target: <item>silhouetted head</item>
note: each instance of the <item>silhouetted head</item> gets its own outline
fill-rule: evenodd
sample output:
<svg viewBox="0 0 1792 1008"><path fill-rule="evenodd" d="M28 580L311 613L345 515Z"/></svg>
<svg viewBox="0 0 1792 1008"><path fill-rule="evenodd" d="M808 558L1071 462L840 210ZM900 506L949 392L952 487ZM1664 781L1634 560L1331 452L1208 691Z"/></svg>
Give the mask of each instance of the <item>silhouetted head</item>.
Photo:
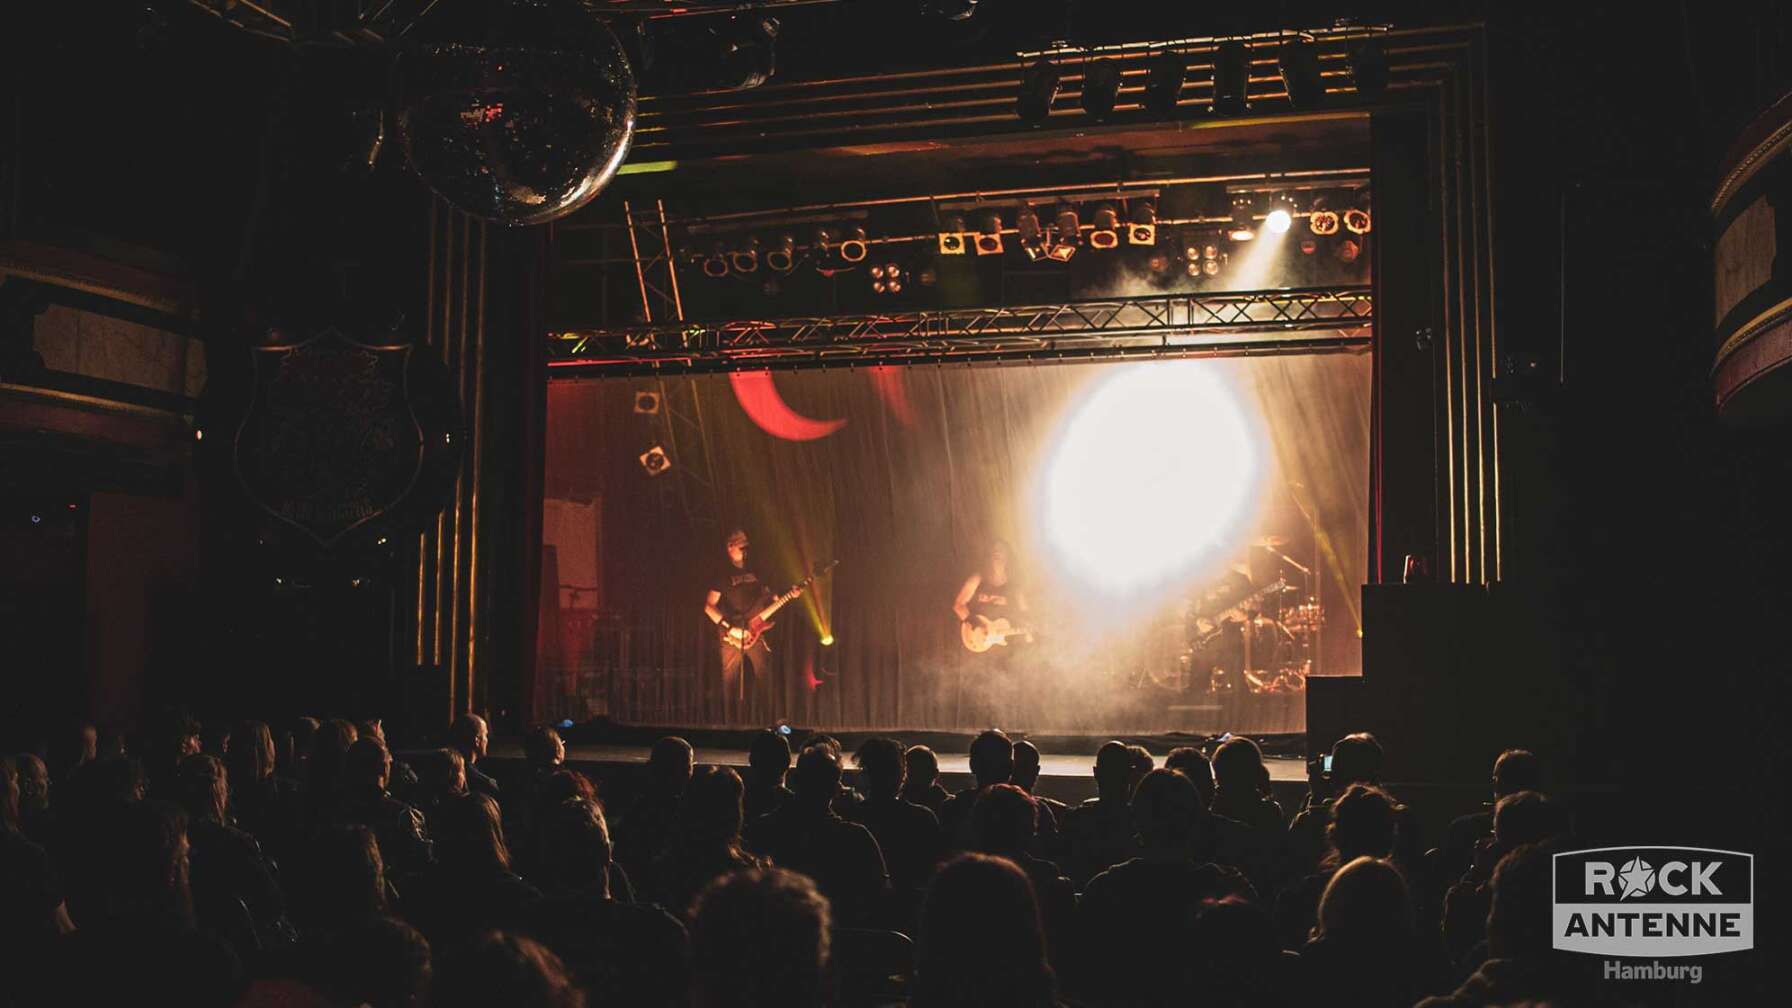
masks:
<svg viewBox="0 0 1792 1008"><path fill-rule="evenodd" d="M104 909L96 915L117 920L170 920L189 926L194 924L189 876L189 847L186 815L175 805L157 801L140 801L117 807L97 839L101 846L90 867L95 869L95 889L102 894ZM103 922L83 917L83 927Z"/></svg>
<svg viewBox="0 0 1792 1008"><path fill-rule="evenodd" d="M1037 805L1035 799L1017 785L1000 783L979 793L971 812L973 842L976 850L1006 856L1023 855L1034 838L1037 827Z"/></svg>
<svg viewBox="0 0 1792 1008"><path fill-rule="evenodd" d="M373 739L390 748L381 719L375 718L360 721L356 723L357 739Z"/></svg>
<svg viewBox="0 0 1792 1008"><path fill-rule="evenodd" d="M473 793L444 800L432 816L430 824L438 858L443 865L465 873L508 872L512 860L504 837L498 805L488 796L481 793Z"/></svg>
<svg viewBox="0 0 1792 1008"><path fill-rule="evenodd" d="M1133 778L1133 757L1124 744L1118 741L1105 742L1097 751L1094 769L1094 774L1100 799L1105 802L1114 801L1124 804L1130 801L1131 785Z"/></svg>
<svg viewBox="0 0 1792 1008"><path fill-rule="evenodd" d="M1022 740L1013 745L1013 759L1012 782L1031 793L1035 788L1041 771L1041 757L1038 749L1031 741Z"/></svg>
<svg viewBox="0 0 1792 1008"><path fill-rule="evenodd" d="M1036 898L1028 877L1008 859L967 852L948 861L934 874L924 896L915 960L916 972L910 1004L918 1008L949 1006L1035 1006L1055 1004L1055 979L1047 960Z"/></svg>
<svg viewBox="0 0 1792 1008"><path fill-rule="evenodd" d="M1521 791L1505 796L1496 804L1493 819L1493 832L1497 848L1502 851L1509 851L1528 844L1535 844L1566 835L1571 827L1569 816L1564 806L1536 791Z"/></svg>
<svg viewBox="0 0 1792 1008"><path fill-rule="evenodd" d="M1379 782L1383 761L1383 749L1374 736L1366 732L1358 732L1346 736L1335 742L1331 752L1332 760L1330 778L1334 791L1353 783L1375 784Z"/></svg>
<svg viewBox="0 0 1792 1008"><path fill-rule="evenodd" d="M357 740L350 748L344 760L343 783L347 789L367 789L384 791L389 784L392 760L384 744L374 737L364 737Z"/></svg>
<svg viewBox="0 0 1792 1008"><path fill-rule="evenodd" d="M465 794L467 790L466 765L463 757L454 749L442 748L424 754L418 759L416 768L423 797L429 801L439 801L453 795Z"/></svg>
<svg viewBox="0 0 1792 1008"><path fill-rule="evenodd" d="M1488 951L1491 958L1533 960L1550 956L1552 948L1553 869L1550 845L1523 845L1507 853L1498 863L1492 875L1490 912L1486 924Z"/></svg>
<svg viewBox="0 0 1792 1008"><path fill-rule="evenodd" d="M807 876L775 867L737 872L716 878L695 898L690 911L691 991L693 1008L759 1008L766 1005L818 1008L823 1002L830 949L831 914L829 904Z"/></svg>
<svg viewBox="0 0 1792 1008"><path fill-rule="evenodd" d="M502 931L487 931L437 963L430 1004L442 1008L486 1008L495 1004L518 1008L582 1008L585 999L556 955L529 937Z"/></svg>
<svg viewBox="0 0 1792 1008"><path fill-rule="evenodd" d="M1261 751L1254 741L1242 736L1237 736L1220 745L1215 751L1212 761L1212 766L1217 788L1231 793L1252 794L1258 791L1265 771Z"/></svg>
<svg viewBox="0 0 1792 1008"><path fill-rule="evenodd" d="M898 794L902 787L904 776L904 762L901 744L895 738L875 737L865 741L854 754L854 761L859 769L859 779L868 798L889 799Z"/></svg>
<svg viewBox="0 0 1792 1008"><path fill-rule="evenodd" d="M905 790L917 793L924 791L936 784L939 776L939 768L937 758L933 751L925 745L916 745L908 748L905 753L906 772L905 777Z"/></svg>
<svg viewBox="0 0 1792 1008"><path fill-rule="evenodd" d="M323 950L323 984L337 1003L368 1006L372 1008L409 1008L423 1003L433 977L430 945L420 933L405 922L377 915L331 935Z"/></svg>
<svg viewBox="0 0 1792 1008"><path fill-rule="evenodd" d="M182 805L190 821L226 822L228 818L229 786L226 772L221 762L213 756L201 753L188 756L180 764L177 770L178 793Z"/></svg>
<svg viewBox="0 0 1792 1008"><path fill-rule="evenodd" d="M1012 775L1013 765L1012 743L1006 734L998 730L990 729L979 734L972 742L969 752L970 768L980 788L1007 782Z"/></svg>
<svg viewBox="0 0 1792 1008"><path fill-rule="evenodd" d="M1542 791L1542 772L1541 761L1532 751L1521 749L1508 749L1500 754L1494 765L1492 777L1493 788L1496 799L1521 791Z"/></svg>
<svg viewBox="0 0 1792 1008"><path fill-rule="evenodd" d="M51 782L49 772L44 762L33 753L25 752L16 756L19 796L19 809L22 814L41 814L49 809Z"/></svg>
<svg viewBox="0 0 1792 1008"><path fill-rule="evenodd" d="M743 816L743 785L737 773L732 768L706 765L696 770L680 804L679 819L683 843L702 848L736 844L739 840Z"/></svg>
<svg viewBox="0 0 1792 1008"><path fill-rule="evenodd" d="M457 717L450 726L448 733L449 746L460 752L470 767L486 755L489 747L489 729L485 720L478 715L469 713Z"/></svg>
<svg viewBox="0 0 1792 1008"><path fill-rule="evenodd" d="M1215 788L1211 764L1206 756L1196 747L1185 746L1172 749L1165 759L1165 768L1184 773L1200 792L1204 808L1211 805Z"/></svg>
<svg viewBox="0 0 1792 1008"><path fill-rule="evenodd" d="M1190 950L1194 956L1196 971L1204 985L1202 1004L1225 1005L1250 1005L1267 1003L1264 992L1274 987L1286 966L1273 919L1259 904L1236 896L1230 896L1203 904L1190 931Z"/></svg>
<svg viewBox="0 0 1792 1008"><path fill-rule="evenodd" d="M595 783L579 771L564 769L554 771L542 782L539 793L540 800L545 803L552 804L572 798L578 798L598 802L598 792Z"/></svg>
<svg viewBox="0 0 1792 1008"><path fill-rule="evenodd" d="M1135 832L1144 848L1151 851L1172 852L1192 856L1203 812L1199 791L1187 777L1169 769L1154 769L1142 779L1132 798L1131 813Z"/></svg>
<svg viewBox="0 0 1792 1008"><path fill-rule="evenodd" d="M524 753L529 766L536 771L546 771L564 763L566 753L564 741L556 729L545 725L536 725L525 734L523 742Z"/></svg>
<svg viewBox="0 0 1792 1008"><path fill-rule="evenodd" d="M1402 808L1389 794L1376 786L1358 783L1349 786L1335 801L1332 808L1331 821L1326 830L1328 840L1339 864L1361 857L1385 858L1391 854L1397 830L1398 815Z"/></svg>
<svg viewBox="0 0 1792 1008"><path fill-rule="evenodd" d="M672 795L681 795L690 781L694 766L694 750L685 739L675 736L665 736L656 741L650 750L647 766L650 782L656 790Z"/></svg>
<svg viewBox="0 0 1792 1008"><path fill-rule="evenodd" d="M307 919L303 921L324 931L347 922L359 921L383 912L385 907L385 885L382 855L375 836L369 828L359 825L326 826L317 831L305 847L304 856L310 870L304 876L307 883L291 892L296 907Z"/></svg>
<svg viewBox="0 0 1792 1008"><path fill-rule="evenodd" d="M771 786L782 784L792 762L792 755L788 738L779 732L763 728L755 733L749 746L749 768L752 776L762 783Z"/></svg>
<svg viewBox="0 0 1792 1008"><path fill-rule="evenodd" d="M1318 908L1316 936L1347 942L1391 947L1400 945L1413 934L1412 912L1405 880L1389 861L1364 856L1354 859L1339 868L1325 888Z"/></svg>
<svg viewBox="0 0 1792 1008"><path fill-rule="evenodd" d="M612 848L606 820L595 802L580 798L569 798L545 807L537 829L540 867L548 885L563 890L599 891L608 894L608 867L612 860Z"/></svg>
<svg viewBox="0 0 1792 1008"><path fill-rule="evenodd" d="M815 746L803 750L797 759L791 778L791 787L797 801L811 808L825 808L839 793L841 769L838 753L825 746Z"/></svg>
<svg viewBox="0 0 1792 1008"><path fill-rule="evenodd" d="M264 721L245 720L238 723L233 731L224 759L234 787L245 789L274 775L276 756L272 732Z"/></svg>
<svg viewBox="0 0 1792 1008"><path fill-rule="evenodd" d="M74 721L67 724L51 738L48 753L51 770L57 781L63 781L76 768L97 758L98 734L96 726L87 721Z"/></svg>

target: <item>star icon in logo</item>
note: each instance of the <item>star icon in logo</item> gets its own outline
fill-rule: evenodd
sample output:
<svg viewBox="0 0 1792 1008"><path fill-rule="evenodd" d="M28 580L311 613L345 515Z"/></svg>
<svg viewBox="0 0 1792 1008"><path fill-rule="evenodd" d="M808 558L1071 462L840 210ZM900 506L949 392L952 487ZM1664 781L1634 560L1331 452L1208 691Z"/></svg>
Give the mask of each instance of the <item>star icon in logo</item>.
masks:
<svg viewBox="0 0 1792 1008"><path fill-rule="evenodd" d="M1617 877L1623 887L1620 896L1620 900L1645 896L1654 886L1656 872L1654 868L1640 858L1635 858L1624 864Z"/></svg>

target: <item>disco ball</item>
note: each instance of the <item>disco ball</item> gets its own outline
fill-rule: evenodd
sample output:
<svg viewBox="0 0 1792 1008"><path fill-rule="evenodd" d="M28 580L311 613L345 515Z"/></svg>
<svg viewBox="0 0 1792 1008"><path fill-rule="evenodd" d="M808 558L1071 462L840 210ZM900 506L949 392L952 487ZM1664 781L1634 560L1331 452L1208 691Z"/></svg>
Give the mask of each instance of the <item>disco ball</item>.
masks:
<svg viewBox="0 0 1792 1008"><path fill-rule="evenodd" d="M506 0L492 3L461 3L425 19L418 32L426 36L403 50L397 61L398 127L408 161L434 192L470 215L505 225L531 225L558 219L590 201L607 184L625 158L635 126L636 81L614 33L580 0Z"/></svg>

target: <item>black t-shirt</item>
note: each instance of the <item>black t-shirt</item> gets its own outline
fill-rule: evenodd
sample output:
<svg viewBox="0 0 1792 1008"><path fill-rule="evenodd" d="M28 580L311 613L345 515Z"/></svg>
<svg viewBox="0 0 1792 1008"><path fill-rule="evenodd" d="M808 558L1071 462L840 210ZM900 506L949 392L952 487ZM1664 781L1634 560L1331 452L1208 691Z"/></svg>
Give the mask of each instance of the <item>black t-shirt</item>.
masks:
<svg viewBox="0 0 1792 1008"><path fill-rule="evenodd" d="M769 591L766 586L752 570L727 564L718 570L709 590L721 593L717 606L731 622L738 622L750 617L765 606Z"/></svg>
<svg viewBox="0 0 1792 1008"><path fill-rule="evenodd" d="M973 615L982 616L992 621L1006 617L1013 620L1018 612L1016 601L1020 592L1019 586L1012 579L999 585L992 585L986 577L980 580L968 606Z"/></svg>

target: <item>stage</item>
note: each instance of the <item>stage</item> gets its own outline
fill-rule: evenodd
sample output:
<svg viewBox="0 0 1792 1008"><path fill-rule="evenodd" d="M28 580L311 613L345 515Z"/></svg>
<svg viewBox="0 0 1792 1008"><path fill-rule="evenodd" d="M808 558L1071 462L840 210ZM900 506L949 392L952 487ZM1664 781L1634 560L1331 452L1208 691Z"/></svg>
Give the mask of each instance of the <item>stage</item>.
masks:
<svg viewBox="0 0 1792 1008"><path fill-rule="evenodd" d="M608 741L572 741L583 734L601 730L587 727L567 729L566 765L598 781L633 780L645 765L653 738L676 734L694 744L697 763L725 765L744 771L748 757L743 734L613 726L602 730ZM1094 751L1112 736L1044 736L1031 740L1041 749L1041 773L1035 792L1070 804L1095 795L1092 773ZM1299 806L1306 792L1305 760L1299 753L1301 736L1273 736L1256 739L1263 748L1275 798L1286 808ZM971 736L923 732L893 732L905 745L924 744L936 751L944 786L953 792L971 784L967 752ZM1191 744L1211 753L1211 740L1201 736L1122 736L1120 741L1146 746L1160 767L1171 748ZM487 759L511 771L521 770L523 755L520 739L494 739ZM837 735L848 752L847 776L851 780L850 752L867 737L867 733L841 733ZM808 733L800 729L791 735L796 746ZM1012 734L1017 741L1027 736Z"/></svg>

